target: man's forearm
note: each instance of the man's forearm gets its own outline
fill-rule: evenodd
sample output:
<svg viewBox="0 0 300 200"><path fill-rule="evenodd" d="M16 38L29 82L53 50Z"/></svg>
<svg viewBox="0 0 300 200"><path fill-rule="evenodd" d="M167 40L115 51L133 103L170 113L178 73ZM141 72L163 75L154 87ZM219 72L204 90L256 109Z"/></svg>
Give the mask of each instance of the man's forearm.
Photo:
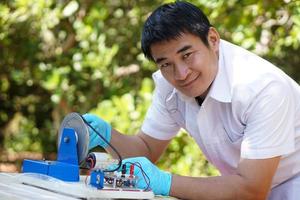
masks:
<svg viewBox="0 0 300 200"><path fill-rule="evenodd" d="M111 143L117 150L123 158L130 157L144 156L149 158L150 160L150 151L146 144L140 137L136 135L132 136L122 134L116 130L112 129L111 135ZM105 149L114 157L116 157L116 153L109 146Z"/></svg>
<svg viewBox="0 0 300 200"><path fill-rule="evenodd" d="M201 177L188 177L173 175L172 180L172 184L171 188L170 195L182 199L194 199L209 200L222 199L235 200L233 199L254 200L265 199L267 194L263 191L264 190L260 191L254 188L249 187L250 184L247 184L243 177L236 175L221 176L200 178Z"/></svg>

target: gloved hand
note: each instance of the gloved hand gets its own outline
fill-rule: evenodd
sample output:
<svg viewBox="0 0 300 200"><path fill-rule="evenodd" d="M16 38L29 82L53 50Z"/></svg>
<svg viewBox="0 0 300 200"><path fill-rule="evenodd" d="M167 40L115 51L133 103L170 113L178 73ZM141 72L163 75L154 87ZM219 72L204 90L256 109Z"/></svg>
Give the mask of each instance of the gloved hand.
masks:
<svg viewBox="0 0 300 200"><path fill-rule="evenodd" d="M87 113L83 115L83 118L98 132L109 142L110 142L111 138L111 125L102 119L95 115ZM107 143L103 141L97 133L89 127L89 149L91 149L99 145L104 148L105 148L109 145Z"/></svg>
<svg viewBox="0 0 300 200"><path fill-rule="evenodd" d="M122 164L126 164L126 173L129 173L129 171L131 163L135 163L134 171L134 175L138 177L137 185L136 186L141 189L146 189L148 185L147 180L148 182L146 175L144 179L144 177L140 168L136 166L136 165L140 165L143 170L149 178L150 180L150 187L154 193L154 194L168 196L170 191L172 179L172 174L161 170L145 157L135 157L131 158L123 159Z"/></svg>

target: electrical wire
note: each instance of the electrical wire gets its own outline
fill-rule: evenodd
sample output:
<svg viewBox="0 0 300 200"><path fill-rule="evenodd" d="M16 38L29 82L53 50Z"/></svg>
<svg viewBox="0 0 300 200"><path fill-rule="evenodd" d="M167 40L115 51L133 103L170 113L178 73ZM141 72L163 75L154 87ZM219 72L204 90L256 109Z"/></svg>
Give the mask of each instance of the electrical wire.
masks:
<svg viewBox="0 0 300 200"><path fill-rule="evenodd" d="M147 185L148 186L144 189L145 191L149 190L150 186L150 179L146 172L144 171L140 163L138 162L133 162L135 163L131 162L128 161L124 163L126 165L127 163L138 167L141 171L142 173L142 175Z"/></svg>
<svg viewBox="0 0 300 200"><path fill-rule="evenodd" d="M117 154L119 161L117 167L113 169L109 170L110 169L103 170L103 172L112 172L116 171L121 168L122 162L122 158L120 154L114 146L110 144L111 143L107 141L100 133L85 120L83 116L79 114L82 119L86 125L88 125L102 140L110 146L113 151Z"/></svg>
<svg viewBox="0 0 300 200"><path fill-rule="evenodd" d="M91 164L91 166L88 171L88 173L85 179L85 183L87 186L87 180L89 176L91 171L93 168L95 164L93 160L94 159L88 158L88 162L89 160Z"/></svg>
<svg viewBox="0 0 300 200"><path fill-rule="evenodd" d="M120 169L122 165L122 158L120 154L115 147L108 142L98 131L87 122L81 114L79 114L79 115L86 125L92 129L104 142L108 144L111 148L117 155L119 160L118 164L116 168L111 170L103 170L103 172L112 172L116 171ZM126 163L132 164L136 166L141 170L142 174L143 177L147 185L146 189L143 190L147 191L150 187L150 179L149 177L143 169L140 163L138 162L133 163L131 162L126 162L123 164L128 164ZM93 166L93 160L91 158L92 165L90 166ZM86 177L86 179L85 182L87 179ZM90 169L91 171L91 168Z"/></svg>

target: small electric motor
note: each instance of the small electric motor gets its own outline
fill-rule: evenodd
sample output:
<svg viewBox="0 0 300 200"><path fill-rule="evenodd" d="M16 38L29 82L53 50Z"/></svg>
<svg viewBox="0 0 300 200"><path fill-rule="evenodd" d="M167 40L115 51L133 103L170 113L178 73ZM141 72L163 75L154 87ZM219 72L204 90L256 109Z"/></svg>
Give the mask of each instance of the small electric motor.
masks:
<svg viewBox="0 0 300 200"><path fill-rule="evenodd" d="M126 164L123 164L122 167L121 171L110 171L109 172L110 168L114 168L118 164L118 160L112 158L106 153L94 152L90 152L92 153L89 153L86 159L86 165L89 169L93 170L92 171L90 179L90 184L95 187L99 189L103 189L103 185L108 185L113 188L134 188L136 184L137 178L134 174L134 164L130 164L129 169L129 174L126 174Z"/></svg>

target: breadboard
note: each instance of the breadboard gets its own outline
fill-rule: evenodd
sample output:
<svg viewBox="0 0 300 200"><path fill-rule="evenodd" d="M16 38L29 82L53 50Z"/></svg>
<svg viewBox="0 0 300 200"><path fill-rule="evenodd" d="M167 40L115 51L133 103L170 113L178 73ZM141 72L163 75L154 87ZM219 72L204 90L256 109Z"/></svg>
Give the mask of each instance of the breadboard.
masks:
<svg viewBox="0 0 300 200"><path fill-rule="evenodd" d="M53 192L60 195L64 195L69 197L91 199L99 198L110 199L153 199L154 195L152 191L147 191L131 188L111 188L107 186L100 190L85 184L84 181L85 177L81 176L81 181L76 183L66 182L51 178L43 176L29 175L21 175L15 177L17 181L24 185L42 189Z"/></svg>

